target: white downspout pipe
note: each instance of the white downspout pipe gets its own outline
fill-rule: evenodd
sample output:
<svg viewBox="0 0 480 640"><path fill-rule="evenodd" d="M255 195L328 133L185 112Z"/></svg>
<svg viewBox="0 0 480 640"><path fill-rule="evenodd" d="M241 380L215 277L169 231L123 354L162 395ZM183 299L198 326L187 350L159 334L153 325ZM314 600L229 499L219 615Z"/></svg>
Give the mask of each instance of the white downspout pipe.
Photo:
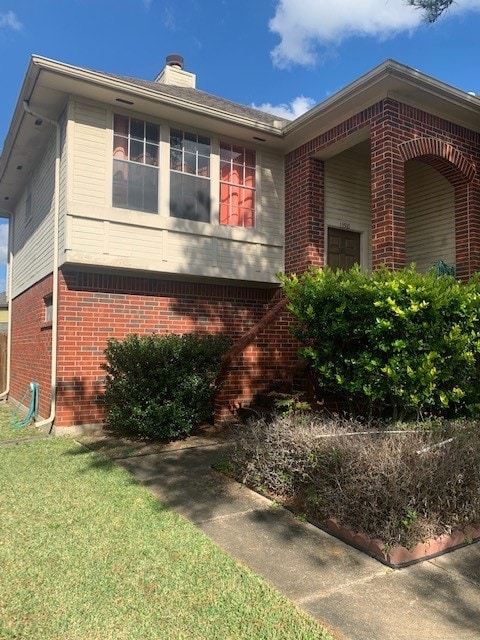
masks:
<svg viewBox="0 0 480 640"><path fill-rule="evenodd" d="M59 193L60 171L61 145L61 131L60 124L56 121L49 118L42 114L33 111L30 107L28 102L24 99L23 104L24 110L30 115L45 121L53 125L56 129L56 150L54 184L54 218L53 241L53 280L52 303L52 348L51 381L50 414L45 420L35 422L35 426L41 428L49 427L51 431L55 417L56 405L57 369L57 346L58 324L58 270L59 262L58 258L59 246L58 231L59 233Z"/></svg>
<svg viewBox="0 0 480 640"><path fill-rule="evenodd" d="M13 239L14 235L13 231L14 217L9 211L9 232L8 247L9 251L8 266L7 297L8 306L7 331L7 358L6 381L6 388L0 395L0 400L4 400L8 399L10 388L11 356L11 350L12 310L12 284L13 262Z"/></svg>

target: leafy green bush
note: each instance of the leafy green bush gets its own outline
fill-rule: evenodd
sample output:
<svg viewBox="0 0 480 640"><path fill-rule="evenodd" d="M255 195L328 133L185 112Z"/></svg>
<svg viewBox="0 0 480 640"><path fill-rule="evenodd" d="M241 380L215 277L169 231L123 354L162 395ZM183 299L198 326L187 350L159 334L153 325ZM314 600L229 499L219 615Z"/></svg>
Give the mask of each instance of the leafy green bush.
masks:
<svg viewBox="0 0 480 640"><path fill-rule="evenodd" d="M220 370L222 359L229 346L229 340L223 336L188 334L183 335L171 334L166 336L152 335L142 336L132 334L122 341L114 339L109 340L105 351L106 363L101 366L107 373L105 394L106 426L120 432L151 437L172 438L188 434L197 425L212 418L213 410L212 398L217 388L214 382Z"/></svg>
<svg viewBox="0 0 480 640"><path fill-rule="evenodd" d="M412 267L399 271L390 271L385 268L368 275L355 268L349 271L312 270L299 277L295 275L282 278L291 311L297 321L292 331L304 346L301 352L310 365L322 390L342 395L354 409L372 415L388 415L396 419L428 413L443 414L465 414L468 407L478 403L479 393L478 379L480 347L480 289L478 277L464 285L450 276L435 277L433 273L420 274Z"/></svg>

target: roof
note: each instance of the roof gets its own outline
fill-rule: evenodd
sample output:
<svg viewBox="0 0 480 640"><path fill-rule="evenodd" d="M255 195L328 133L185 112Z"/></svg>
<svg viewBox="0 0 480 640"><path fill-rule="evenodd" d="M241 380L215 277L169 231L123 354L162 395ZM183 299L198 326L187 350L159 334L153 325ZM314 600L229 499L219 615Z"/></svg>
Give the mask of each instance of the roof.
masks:
<svg viewBox="0 0 480 640"><path fill-rule="evenodd" d="M118 79L132 84L137 86L146 88L157 93L174 97L200 105L220 110L233 115L240 115L247 118L273 126L278 126L278 123L287 124L289 120L275 116L266 112L210 94L195 88L175 86L171 85L103 72L102 73L106 76Z"/></svg>
<svg viewBox="0 0 480 640"><path fill-rule="evenodd" d="M43 148L51 129L48 124L49 120L58 121L70 95L104 104L113 109L120 109L120 103L139 113L237 140L262 146L280 153L287 153L352 116L385 98L390 97L476 131L480 133L480 99L393 60L387 60L294 120L289 121L256 109L224 99L194 88L169 85L74 66L39 56L32 56L20 93L0 160L0 203L2 213L13 209L24 184L25 177L37 161L36 154ZM24 108L25 102L35 112L45 116L42 126L35 126L35 119L26 114ZM339 151L331 148L332 154Z"/></svg>

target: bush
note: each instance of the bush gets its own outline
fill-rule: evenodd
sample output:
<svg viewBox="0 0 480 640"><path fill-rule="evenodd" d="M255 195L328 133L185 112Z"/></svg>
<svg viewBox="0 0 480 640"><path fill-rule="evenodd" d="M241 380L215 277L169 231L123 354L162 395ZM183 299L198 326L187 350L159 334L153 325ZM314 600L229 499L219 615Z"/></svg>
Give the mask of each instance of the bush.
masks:
<svg viewBox="0 0 480 640"><path fill-rule="evenodd" d="M480 288L477 277L465 285L450 276L435 277L433 273L421 275L412 267L399 271L390 271L385 268L368 275L355 268L349 271L312 270L299 277L293 275L282 279L289 302L288 307L296 319L293 333L304 345L301 352L311 366L321 390L343 396L357 413L366 412L370 415L388 415L396 420L432 413L439 415L465 415L469 408L478 403L479 393L478 379L480 347Z"/></svg>
<svg viewBox="0 0 480 640"><path fill-rule="evenodd" d="M211 419L213 414L213 396L217 388L214 382L220 371L222 359L229 346L229 340L223 336L189 334L160 336L156 335L142 336L132 334L122 341L110 339L105 350L106 362L102 367L107 373L105 394L106 426L122 433L169 439L189 434L195 426Z"/></svg>
<svg viewBox="0 0 480 640"><path fill-rule="evenodd" d="M304 414L295 416L278 416L271 422L257 421L239 431L234 452L230 461L236 478L318 522L325 523L330 518L390 545L401 544L408 546L425 539L480 522L480 431L477 423L466 421L441 421L430 423L426 429L424 424L403 425L403 429L390 432L378 427L368 427L355 421Z"/></svg>

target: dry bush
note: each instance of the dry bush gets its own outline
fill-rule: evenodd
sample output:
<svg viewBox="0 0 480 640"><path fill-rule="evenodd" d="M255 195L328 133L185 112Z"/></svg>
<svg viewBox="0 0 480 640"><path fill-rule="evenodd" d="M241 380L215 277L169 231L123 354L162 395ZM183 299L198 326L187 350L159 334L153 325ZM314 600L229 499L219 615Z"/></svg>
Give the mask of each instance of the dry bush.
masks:
<svg viewBox="0 0 480 640"><path fill-rule="evenodd" d="M355 421L337 418L323 418L313 415L277 416L271 423L261 420L242 428L238 434L236 447L232 460L238 479L258 489L311 518L321 522L333 517L343 524L390 544L412 545L421 540L472 524L480 522L480 431L477 424L467 421L420 423L389 431L384 427L364 425Z"/></svg>

